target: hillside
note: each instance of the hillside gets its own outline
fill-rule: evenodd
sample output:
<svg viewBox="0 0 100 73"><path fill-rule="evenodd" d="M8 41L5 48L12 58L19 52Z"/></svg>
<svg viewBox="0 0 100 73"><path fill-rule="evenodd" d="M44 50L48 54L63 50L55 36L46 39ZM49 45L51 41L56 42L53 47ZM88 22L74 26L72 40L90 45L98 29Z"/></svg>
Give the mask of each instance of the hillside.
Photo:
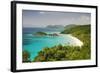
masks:
<svg viewBox="0 0 100 73"><path fill-rule="evenodd" d="M78 38L82 41L87 41L85 40L90 38L90 36L91 30L90 25L78 25L70 29L66 29L60 33L65 34L72 34L72 35L77 37Z"/></svg>
<svg viewBox="0 0 100 73"><path fill-rule="evenodd" d="M64 27L66 30L72 28L76 26L76 24L69 24Z"/></svg>

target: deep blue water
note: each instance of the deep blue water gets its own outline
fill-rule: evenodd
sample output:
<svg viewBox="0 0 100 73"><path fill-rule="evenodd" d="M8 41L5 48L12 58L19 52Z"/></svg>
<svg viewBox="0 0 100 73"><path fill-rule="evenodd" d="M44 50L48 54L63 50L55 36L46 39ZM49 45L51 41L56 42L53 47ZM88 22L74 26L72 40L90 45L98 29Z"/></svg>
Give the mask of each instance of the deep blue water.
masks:
<svg viewBox="0 0 100 73"><path fill-rule="evenodd" d="M43 28L23 28L23 50L25 50L29 51L31 56L30 59L31 61L35 59L34 58L39 54L37 53L43 49L43 48L48 47L53 47L53 46L61 44L64 45L71 43L71 39L72 40L69 36L66 35L65 37L63 36L52 36L54 37L50 36L36 36L33 34L40 31L48 33L58 33L62 30L53 29Z"/></svg>

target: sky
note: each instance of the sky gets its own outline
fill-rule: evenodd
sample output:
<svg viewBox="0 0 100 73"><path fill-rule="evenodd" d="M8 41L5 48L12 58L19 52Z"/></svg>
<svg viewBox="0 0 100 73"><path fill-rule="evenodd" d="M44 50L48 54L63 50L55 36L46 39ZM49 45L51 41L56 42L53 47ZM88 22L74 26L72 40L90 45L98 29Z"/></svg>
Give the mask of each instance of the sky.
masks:
<svg viewBox="0 0 100 73"><path fill-rule="evenodd" d="M80 12L82 13L76 12L60 12L46 11L42 11L28 10L23 10L22 13L22 21L23 27L46 27L48 25L63 25L64 26L70 24L80 24L78 25L90 24L91 22L91 14L89 13L84 13Z"/></svg>

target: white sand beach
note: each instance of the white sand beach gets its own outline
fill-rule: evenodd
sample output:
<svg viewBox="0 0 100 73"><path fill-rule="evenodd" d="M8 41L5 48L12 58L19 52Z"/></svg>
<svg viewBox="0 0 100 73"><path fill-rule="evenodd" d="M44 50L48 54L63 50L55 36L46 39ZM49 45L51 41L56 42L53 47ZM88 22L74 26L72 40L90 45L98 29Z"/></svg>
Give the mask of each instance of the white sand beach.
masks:
<svg viewBox="0 0 100 73"><path fill-rule="evenodd" d="M81 47L83 44L83 42L79 40L79 39L75 37L70 34L65 35L67 34L59 34L60 36L64 37L68 36L67 37L69 36L72 40L70 41L73 42L68 44L72 46L77 46Z"/></svg>

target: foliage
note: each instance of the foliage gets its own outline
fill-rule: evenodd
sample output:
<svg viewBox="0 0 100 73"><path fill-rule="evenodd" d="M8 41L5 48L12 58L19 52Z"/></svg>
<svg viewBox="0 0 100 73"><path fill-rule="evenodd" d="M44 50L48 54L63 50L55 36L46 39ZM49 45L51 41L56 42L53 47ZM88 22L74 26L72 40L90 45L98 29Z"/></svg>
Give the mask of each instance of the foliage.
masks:
<svg viewBox="0 0 100 73"><path fill-rule="evenodd" d="M29 57L30 59L30 53L28 51L24 50L22 55L23 59L23 62L30 62Z"/></svg>
<svg viewBox="0 0 100 73"><path fill-rule="evenodd" d="M36 32L35 35L42 36L47 35L47 33L43 32Z"/></svg>

